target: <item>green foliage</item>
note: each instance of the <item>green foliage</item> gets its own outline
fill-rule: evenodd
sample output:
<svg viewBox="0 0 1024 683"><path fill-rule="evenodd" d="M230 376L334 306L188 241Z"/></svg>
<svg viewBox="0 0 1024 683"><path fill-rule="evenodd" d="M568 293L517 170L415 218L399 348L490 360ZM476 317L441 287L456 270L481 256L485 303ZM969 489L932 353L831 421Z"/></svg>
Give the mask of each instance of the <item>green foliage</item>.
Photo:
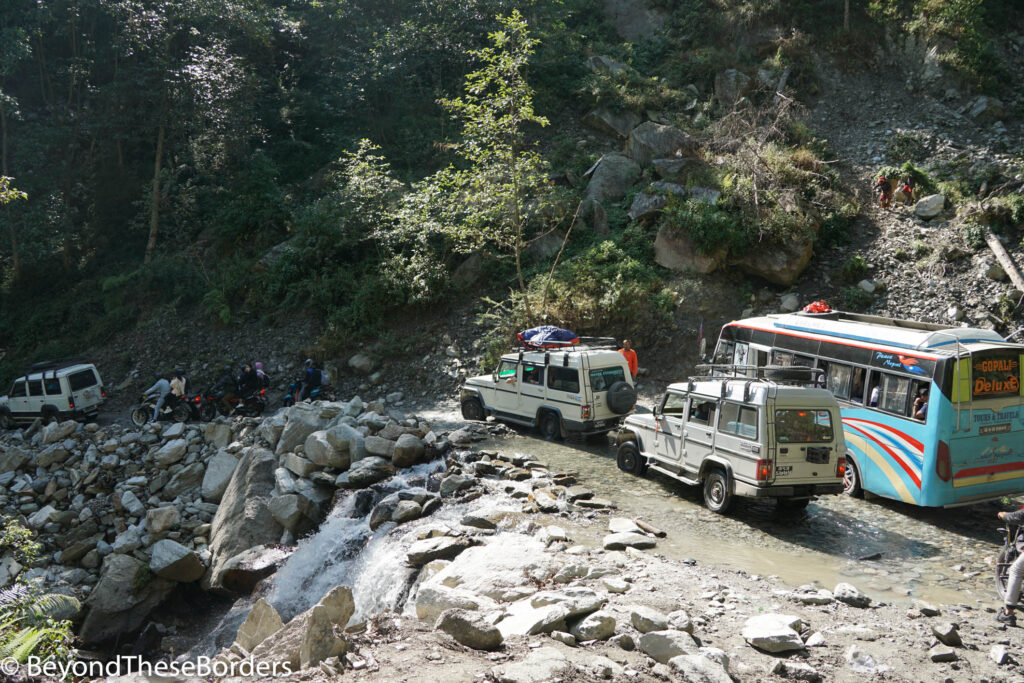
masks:
<svg viewBox="0 0 1024 683"><path fill-rule="evenodd" d="M732 253L741 253L750 247L756 235L740 222L735 215L717 207L698 200L689 199L679 202L672 202L662 212L659 218L659 224L673 230L683 230L690 236L699 252L705 254L711 254L724 249Z"/></svg>
<svg viewBox="0 0 1024 683"><path fill-rule="evenodd" d="M862 280L867 272L867 264L863 257L859 255L854 255L847 260L841 267L839 275L839 279L842 284L853 284Z"/></svg>
<svg viewBox="0 0 1024 683"><path fill-rule="evenodd" d="M962 227L963 235L969 247L976 249L981 249L986 245L985 236L989 230L986 227L974 222L967 222Z"/></svg>
<svg viewBox="0 0 1024 683"><path fill-rule="evenodd" d="M912 133L896 133L888 137L886 144L886 154L889 159L895 161L905 160L910 162L923 160L927 155L927 148L923 140L918 136Z"/></svg>
<svg viewBox="0 0 1024 683"><path fill-rule="evenodd" d="M856 312L861 312L865 311L872 305L873 301L872 295L857 287L845 287L840 294L843 309Z"/></svg>
<svg viewBox="0 0 1024 683"><path fill-rule="evenodd" d="M12 658L20 663L25 663L30 656L36 656L43 660L67 661L72 655L73 635L69 621L55 619L54 614L77 611L81 605L73 597L61 594L45 594L34 585L16 584L0 591L0 658Z"/></svg>
<svg viewBox="0 0 1024 683"><path fill-rule="evenodd" d="M5 515L0 520L2 527L0 531L0 555L10 552L17 561L24 565L30 565L37 559L40 549L40 544L33 539L32 532L13 518Z"/></svg>

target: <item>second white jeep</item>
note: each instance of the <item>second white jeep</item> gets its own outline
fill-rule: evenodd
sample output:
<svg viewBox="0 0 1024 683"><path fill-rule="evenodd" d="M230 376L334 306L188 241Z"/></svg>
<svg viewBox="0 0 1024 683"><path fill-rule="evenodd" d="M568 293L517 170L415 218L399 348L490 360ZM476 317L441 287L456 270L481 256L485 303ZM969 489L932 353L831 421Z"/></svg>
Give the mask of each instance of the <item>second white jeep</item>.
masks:
<svg viewBox="0 0 1024 683"><path fill-rule="evenodd" d="M461 405L463 417L470 420L484 420L490 415L501 421L537 428L546 439L556 439L569 434L590 435L605 434L619 426L625 416L633 411L636 401L634 383L625 357L613 348L598 348L583 345L550 350L524 350L505 354L492 374L468 378L461 392Z"/></svg>

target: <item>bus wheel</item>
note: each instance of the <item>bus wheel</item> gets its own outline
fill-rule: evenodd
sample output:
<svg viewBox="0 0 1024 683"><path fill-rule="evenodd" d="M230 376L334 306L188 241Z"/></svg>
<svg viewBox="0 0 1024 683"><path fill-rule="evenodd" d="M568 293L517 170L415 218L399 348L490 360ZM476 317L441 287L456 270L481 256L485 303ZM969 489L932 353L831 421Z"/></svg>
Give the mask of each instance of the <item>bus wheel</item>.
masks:
<svg viewBox="0 0 1024 683"><path fill-rule="evenodd" d="M862 482L858 467L853 459L847 457L845 465L843 477L844 493L849 496L857 498L863 497Z"/></svg>
<svg viewBox="0 0 1024 683"><path fill-rule="evenodd" d="M706 506L714 513L724 514L731 508L734 501L730 488L727 474L721 470L717 469L710 472L705 479L703 492Z"/></svg>

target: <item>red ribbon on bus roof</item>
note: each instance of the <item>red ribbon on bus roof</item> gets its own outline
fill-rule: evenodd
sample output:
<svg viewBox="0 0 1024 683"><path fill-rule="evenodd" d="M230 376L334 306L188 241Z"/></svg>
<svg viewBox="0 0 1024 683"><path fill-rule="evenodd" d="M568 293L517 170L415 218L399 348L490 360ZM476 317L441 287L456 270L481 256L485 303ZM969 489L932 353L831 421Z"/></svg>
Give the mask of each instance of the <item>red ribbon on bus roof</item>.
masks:
<svg viewBox="0 0 1024 683"><path fill-rule="evenodd" d="M816 314L825 313L831 313L832 311L831 307L823 300L819 300L809 304L803 308L803 312Z"/></svg>

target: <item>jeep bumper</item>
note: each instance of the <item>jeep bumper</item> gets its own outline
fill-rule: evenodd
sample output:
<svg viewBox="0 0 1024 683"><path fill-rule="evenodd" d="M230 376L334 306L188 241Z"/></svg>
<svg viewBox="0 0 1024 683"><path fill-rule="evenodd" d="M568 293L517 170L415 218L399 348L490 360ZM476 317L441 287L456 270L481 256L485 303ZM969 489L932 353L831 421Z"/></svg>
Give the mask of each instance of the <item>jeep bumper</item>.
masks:
<svg viewBox="0 0 1024 683"><path fill-rule="evenodd" d="M567 432L577 434L586 435L606 433L619 427L624 416L599 420L584 421L563 419L563 424Z"/></svg>
<svg viewBox="0 0 1024 683"><path fill-rule="evenodd" d="M739 496L757 498L769 498L788 497L803 498L821 495L840 494L843 490L843 483L839 481L834 483L802 484L789 486L781 485L759 486L739 481L734 481L734 493Z"/></svg>

